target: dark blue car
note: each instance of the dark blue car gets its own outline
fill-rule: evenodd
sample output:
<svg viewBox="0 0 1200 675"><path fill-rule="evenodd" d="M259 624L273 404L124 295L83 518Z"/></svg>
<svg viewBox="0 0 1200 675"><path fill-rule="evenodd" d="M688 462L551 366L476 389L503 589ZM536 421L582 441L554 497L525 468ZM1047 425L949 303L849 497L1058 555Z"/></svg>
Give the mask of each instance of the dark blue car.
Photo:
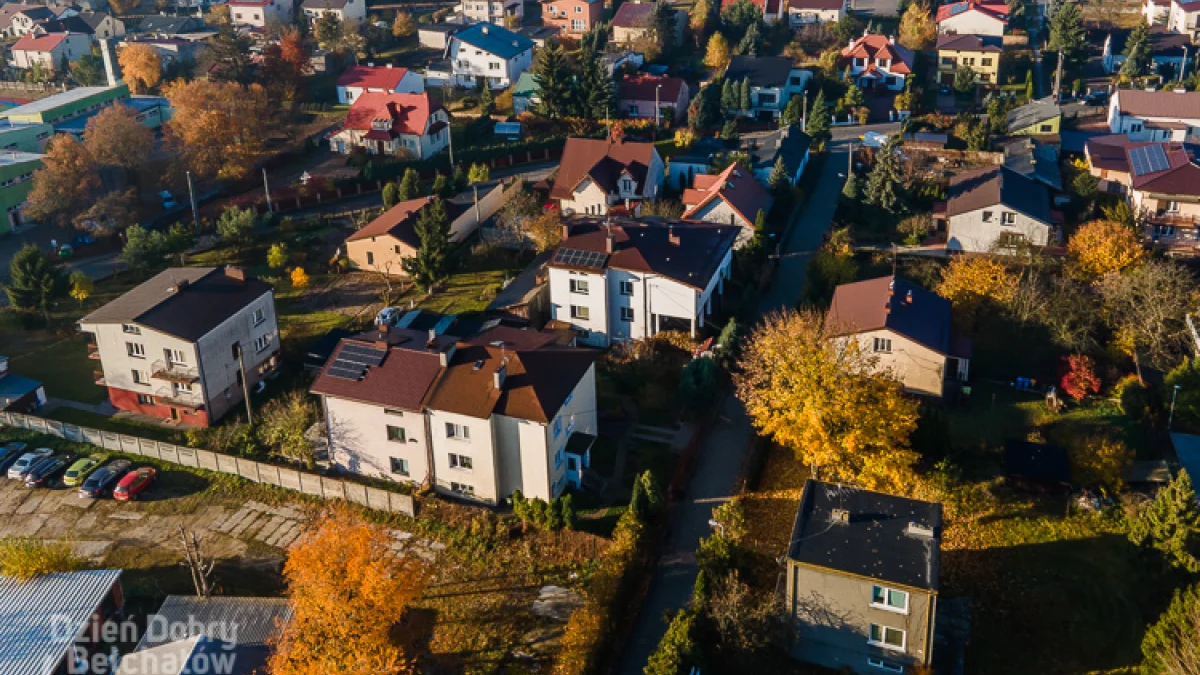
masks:
<svg viewBox="0 0 1200 675"><path fill-rule="evenodd" d="M117 459L96 469L79 488L79 498L98 498L111 491L132 466L130 460Z"/></svg>

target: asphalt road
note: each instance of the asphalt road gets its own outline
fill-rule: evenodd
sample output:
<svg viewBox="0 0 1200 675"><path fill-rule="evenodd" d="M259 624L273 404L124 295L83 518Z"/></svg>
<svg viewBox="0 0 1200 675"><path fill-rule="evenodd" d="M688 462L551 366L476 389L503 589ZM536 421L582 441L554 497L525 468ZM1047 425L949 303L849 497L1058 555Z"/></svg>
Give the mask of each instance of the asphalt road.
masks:
<svg viewBox="0 0 1200 675"><path fill-rule="evenodd" d="M700 539L708 534L713 509L733 497L738 473L754 433L751 423L740 401L729 394L721 404L718 416L700 453L686 493L674 512L660 562L654 571L652 583L619 668L620 675L642 675L643 669L666 630L664 616L686 606L690 601L698 568L695 555ZM832 221L846 173L851 143L868 130L891 134L900 130L898 122L835 130L819 177L804 206L786 231L778 271L760 306L760 314L797 305L803 292L808 261L819 246Z"/></svg>

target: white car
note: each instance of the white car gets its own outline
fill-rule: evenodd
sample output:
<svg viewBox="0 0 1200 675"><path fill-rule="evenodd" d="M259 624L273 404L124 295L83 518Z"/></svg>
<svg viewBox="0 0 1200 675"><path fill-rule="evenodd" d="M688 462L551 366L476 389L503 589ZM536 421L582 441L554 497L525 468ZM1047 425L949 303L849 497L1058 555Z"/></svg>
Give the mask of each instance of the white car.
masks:
<svg viewBox="0 0 1200 675"><path fill-rule="evenodd" d="M35 462L41 459L52 455L54 451L49 448L38 448L38 449L24 454L9 468L7 476L11 479L24 479L29 470Z"/></svg>

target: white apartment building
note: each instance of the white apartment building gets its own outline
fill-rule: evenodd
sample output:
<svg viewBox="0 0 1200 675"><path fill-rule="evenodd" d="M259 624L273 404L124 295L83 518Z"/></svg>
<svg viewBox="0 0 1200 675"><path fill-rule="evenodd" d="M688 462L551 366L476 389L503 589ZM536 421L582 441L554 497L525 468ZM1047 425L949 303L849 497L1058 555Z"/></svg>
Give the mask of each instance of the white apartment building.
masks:
<svg viewBox="0 0 1200 675"><path fill-rule="evenodd" d="M740 230L737 226L702 223L673 223L601 220L594 218L577 220L564 227L563 238L547 266L549 270L551 317L579 331L578 342L603 348L614 342L648 338L664 330L679 330L695 336L713 310L714 297L723 293L723 281L730 277L733 246Z"/></svg>
<svg viewBox="0 0 1200 675"><path fill-rule="evenodd" d="M230 21L235 26L246 26L258 28L264 28L270 25L279 25L290 24L293 19L293 9L294 3L290 0L230 0L227 4L229 8Z"/></svg>
<svg viewBox="0 0 1200 675"><path fill-rule="evenodd" d="M479 23L453 35L448 50L455 85L470 88L478 86L481 81L492 89L507 88L517 81L519 75L532 66L534 43L528 38L491 23Z"/></svg>
<svg viewBox="0 0 1200 675"><path fill-rule="evenodd" d="M468 340L400 328L382 328L342 341L313 385L312 392L322 397L332 460L341 470L382 479L431 485L441 493L495 505L519 489L527 496L549 500L561 495L568 485L579 487L597 431L594 352L558 344L553 334L496 325Z"/></svg>
<svg viewBox="0 0 1200 675"><path fill-rule="evenodd" d="M503 26L507 17L524 18L523 0L462 0L460 4L460 10L463 16L472 23L479 22L492 23Z"/></svg>
<svg viewBox="0 0 1200 675"><path fill-rule="evenodd" d="M1200 40L1200 0L1194 0L1190 2L1182 2L1178 0L1172 0L1167 15L1167 28L1174 32L1189 35L1193 41Z"/></svg>
<svg viewBox="0 0 1200 675"><path fill-rule="evenodd" d="M558 201L563 214L605 215L619 213L630 215L636 211L636 204L644 200L658 199L665 174L664 164L653 144L649 143L577 138L568 138L565 144L559 169L549 196Z"/></svg>
<svg viewBox="0 0 1200 675"><path fill-rule="evenodd" d="M303 14L311 21L317 20L327 14L332 14L340 21L358 25L366 19L366 0L303 0L301 7Z"/></svg>
<svg viewBox="0 0 1200 675"><path fill-rule="evenodd" d="M1200 92L1173 91L1169 90L1151 91L1123 89L1114 92L1109 105L1108 120L1110 131L1115 134L1123 134L1133 141L1166 141L1192 143L1200 142Z"/></svg>
<svg viewBox="0 0 1200 675"><path fill-rule="evenodd" d="M97 384L107 388L110 400L116 408L196 426L207 426L243 402L245 393L276 368L280 349L272 286L247 276L241 268L170 268L81 319L79 329L93 335L89 356L100 361L101 370L95 373Z"/></svg>

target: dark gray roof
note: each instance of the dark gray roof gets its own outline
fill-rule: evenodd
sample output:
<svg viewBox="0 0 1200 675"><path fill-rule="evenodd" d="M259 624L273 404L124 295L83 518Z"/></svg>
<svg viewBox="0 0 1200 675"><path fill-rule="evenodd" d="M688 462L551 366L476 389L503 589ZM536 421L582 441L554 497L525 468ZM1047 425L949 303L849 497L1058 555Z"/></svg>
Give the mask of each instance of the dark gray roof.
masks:
<svg viewBox="0 0 1200 675"><path fill-rule="evenodd" d="M143 18L137 28L137 32L168 34L181 34L202 31L207 27L202 20L194 17L182 17L159 15L154 15Z"/></svg>
<svg viewBox="0 0 1200 675"><path fill-rule="evenodd" d="M1050 99L1031 102L1009 111L1006 117L1009 131L1017 131L1054 118L1062 114L1061 108Z"/></svg>
<svg viewBox="0 0 1200 675"><path fill-rule="evenodd" d="M669 221L645 217L638 221L582 217L570 220L569 237L562 241L549 266L576 269L575 261L559 256L564 250L595 254L595 264L582 266L590 271L603 267L658 274L694 288L704 288L717 272L725 256L732 247L739 231L739 227L705 223ZM605 255L608 223L615 240L612 255Z"/></svg>
<svg viewBox="0 0 1200 675"><path fill-rule="evenodd" d="M252 675L265 667L270 649L265 645L237 645L202 635L132 652L124 656L119 663L116 675L201 675L205 673L219 673L223 675ZM218 662L222 665L214 667Z"/></svg>
<svg viewBox="0 0 1200 675"><path fill-rule="evenodd" d="M230 275L225 268L199 267L195 268L169 268L80 320L80 324L134 323L194 342L251 303L272 291L272 287L265 282L247 276L242 280Z"/></svg>
<svg viewBox="0 0 1200 675"><path fill-rule="evenodd" d="M1005 168L993 166L966 172L951 179L947 203L947 215L951 217L986 207L1001 204L1047 224L1051 222L1050 196L1046 185Z"/></svg>
<svg viewBox="0 0 1200 675"><path fill-rule="evenodd" d="M805 484L787 555L790 560L809 566L828 569L889 583L935 591L939 587L942 508L939 504L808 479ZM910 523L933 530L933 536L909 530ZM838 518L835 510L847 512L846 520Z"/></svg>
<svg viewBox="0 0 1200 675"><path fill-rule="evenodd" d="M107 12L84 11L79 14L79 18L86 23L94 31L104 20L110 16Z"/></svg>
<svg viewBox="0 0 1200 675"><path fill-rule="evenodd" d="M1004 157L1004 167L1025 177L1037 180L1056 190L1062 190L1062 179L1058 161L1058 154L1053 145L1047 144L1030 137L1020 137L1003 145Z"/></svg>
<svg viewBox="0 0 1200 675"><path fill-rule="evenodd" d="M739 141L739 149L749 155L754 168L769 167L773 166L778 158L782 157L789 173L792 177L805 160L811 145L811 138L797 127L790 127L786 129L778 129L766 132L754 132L743 134Z"/></svg>
<svg viewBox="0 0 1200 675"><path fill-rule="evenodd" d="M184 637L197 637L201 635L248 647L266 645L282 626L291 620L292 610L287 600L283 598L255 597L232 597L214 596L207 598L189 596L169 595L155 614L148 619L147 629L136 649L143 650L170 643ZM186 635L169 632L171 627L186 628Z"/></svg>
<svg viewBox="0 0 1200 675"><path fill-rule="evenodd" d="M4 675L50 675L58 672L78 630L82 630L120 579L121 570L90 570L77 572L48 574L26 581L0 575L0 672Z"/></svg>
<svg viewBox="0 0 1200 675"><path fill-rule="evenodd" d="M41 24L42 28L48 33L69 32L81 33L89 35L93 34L94 30L93 26L79 16L70 16L68 17L58 18L49 20Z"/></svg>
<svg viewBox="0 0 1200 675"><path fill-rule="evenodd" d="M758 57L739 55L732 58L725 73L725 80L738 81L748 78L752 85L763 87L778 87L786 84L790 73L794 66L791 60L783 57L774 57L766 56Z"/></svg>

